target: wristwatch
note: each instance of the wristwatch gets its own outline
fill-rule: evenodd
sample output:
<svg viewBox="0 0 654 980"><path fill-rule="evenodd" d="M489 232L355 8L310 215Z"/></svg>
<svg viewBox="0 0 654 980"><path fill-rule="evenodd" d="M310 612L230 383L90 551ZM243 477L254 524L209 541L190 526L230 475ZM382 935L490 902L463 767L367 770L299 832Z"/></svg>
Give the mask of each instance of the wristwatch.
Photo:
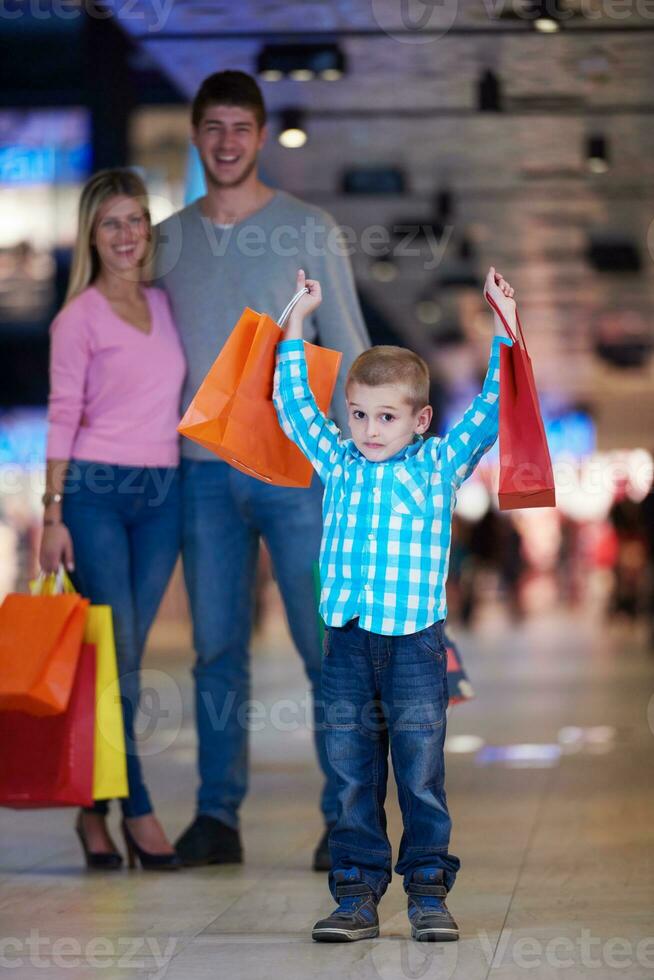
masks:
<svg viewBox="0 0 654 980"><path fill-rule="evenodd" d="M54 492L45 492L42 497L41 500L44 507L47 507L52 504L58 504L62 502L63 498L63 494Z"/></svg>

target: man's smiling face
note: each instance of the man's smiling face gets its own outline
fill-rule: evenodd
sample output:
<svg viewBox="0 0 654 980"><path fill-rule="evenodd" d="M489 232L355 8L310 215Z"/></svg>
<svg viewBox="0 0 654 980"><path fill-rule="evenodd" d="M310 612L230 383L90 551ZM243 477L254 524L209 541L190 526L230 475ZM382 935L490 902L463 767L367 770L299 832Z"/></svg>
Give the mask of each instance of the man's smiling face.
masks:
<svg viewBox="0 0 654 980"><path fill-rule="evenodd" d="M198 125L193 128L193 140L202 162L207 181L215 187L226 188L238 186L248 178L256 166L259 152L265 142L267 131L265 126L260 128L254 111L246 107L216 104L206 108Z"/></svg>

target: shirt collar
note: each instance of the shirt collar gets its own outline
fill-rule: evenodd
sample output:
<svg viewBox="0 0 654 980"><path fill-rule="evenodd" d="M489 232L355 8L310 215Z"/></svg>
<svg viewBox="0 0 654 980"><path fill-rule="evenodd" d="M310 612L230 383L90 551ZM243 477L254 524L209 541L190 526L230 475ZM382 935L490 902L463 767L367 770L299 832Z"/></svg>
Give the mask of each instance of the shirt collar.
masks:
<svg viewBox="0 0 654 980"><path fill-rule="evenodd" d="M412 442L407 445L394 455L378 463L367 459L356 446L352 439L348 440L347 447L351 455L355 458L374 465L382 465L388 463L398 462L416 455L416 454L424 443L424 439L422 435L416 434Z"/></svg>

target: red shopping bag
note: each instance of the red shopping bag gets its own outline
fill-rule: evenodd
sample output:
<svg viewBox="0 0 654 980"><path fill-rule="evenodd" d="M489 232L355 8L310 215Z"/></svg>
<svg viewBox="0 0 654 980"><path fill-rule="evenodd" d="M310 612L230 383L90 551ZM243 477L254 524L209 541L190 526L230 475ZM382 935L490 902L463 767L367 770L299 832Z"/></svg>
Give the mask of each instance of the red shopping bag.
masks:
<svg viewBox="0 0 654 980"><path fill-rule="evenodd" d="M96 653L94 645L84 644L81 649L66 711L55 716L38 717L19 711L0 711L0 805L17 809L65 806L93 806Z"/></svg>
<svg viewBox="0 0 654 980"><path fill-rule="evenodd" d="M516 315L521 344L517 339L492 297L486 291L485 298L500 317L509 336L513 342L512 347L502 344L500 355L499 437L500 451L499 510L552 506L556 505L553 471L531 363L517 310Z"/></svg>
<svg viewBox="0 0 654 980"><path fill-rule="evenodd" d="M294 305L304 292L303 288L291 301L277 323L271 317L246 308L188 408L178 427L181 434L207 448L239 470L266 482L281 486L309 487L313 473L311 464L296 445L286 436L279 424L272 397L277 345L283 337L281 328ZM326 413L331 402L342 356L339 352L305 342L305 349L310 387L321 410Z"/></svg>
<svg viewBox="0 0 654 980"><path fill-rule="evenodd" d="M0 607L0 710L26 711L34 715L55 715L65 710L68 702L82 642L89 602L78 595L33 595L9 594Z"/></svg>

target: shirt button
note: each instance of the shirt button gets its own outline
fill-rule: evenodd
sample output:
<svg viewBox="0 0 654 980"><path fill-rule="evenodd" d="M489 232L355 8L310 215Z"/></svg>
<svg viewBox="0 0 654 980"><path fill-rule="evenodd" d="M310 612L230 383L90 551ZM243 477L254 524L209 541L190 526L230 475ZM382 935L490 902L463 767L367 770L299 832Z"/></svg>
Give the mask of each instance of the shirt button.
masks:
<svg viewBox="0 0 654 980"><path fill-rule="evenodd" d="M366 591L370 591L371 589L371 588L370 584L366 583L364 587Z"/></svg>
<svg viewBox="0 0 654 980"><path fill-rule="evenodd" d="M372 533L369 533L368 538L369 540L373 540L375 537L376 536Z"/></svg>

